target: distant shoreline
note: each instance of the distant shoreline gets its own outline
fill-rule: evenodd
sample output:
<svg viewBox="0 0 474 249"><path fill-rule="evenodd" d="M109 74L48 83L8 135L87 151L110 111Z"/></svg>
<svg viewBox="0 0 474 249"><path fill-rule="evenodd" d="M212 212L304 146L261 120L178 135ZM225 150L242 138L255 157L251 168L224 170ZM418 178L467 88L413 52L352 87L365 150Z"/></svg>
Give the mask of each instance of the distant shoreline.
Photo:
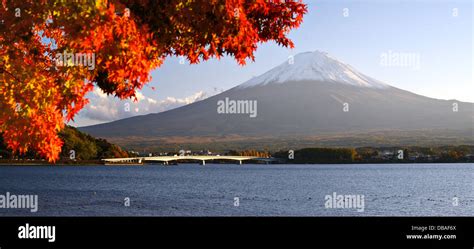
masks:
<svg viewBox="0 0 474 249"><path fill-rule="evenodd" d="M143 167L152 166L175 167L181 164L193 164L200 165L197 163L191 163L187 162L183 163L179 163L174 165L167 165L147 163L143 164L128 164L124 163L120 164L115 164L93 163L62 163L55 164L45 163L36 163L32 162L28 163L17 163L1 162L0 160L0 167L9 167L13 166L17 167L32 166L41 166L64 167L87 166L102 166L106 167L111 166L132 166ZM460 164L473 163L471 162L349 162L319 163L294 163L287 162L283 163L279 163L267 164L270 165L333 165L369 165L392 164L455 164ZM261 163L246 163L243 165L266 165ZM205 167L209 165L218 165L223 163L217 163L207 162ZM233 163L224 163L226 164L235 164Z"/></svg>
<svg viewBox="0 0 474 249"><path fill-rule="evenodd" d="M173 164L196 163L206 162L212 164L230 164L234 163L257 164L351 164L422 164L430 163L434 164L451 163L474 163L474 146L464 145L460 146L428 147L387 147L377 148L371 147L349 148L323 148L317 147L294 150L266 151L250 150L236 151L232 150L220 153L208 151L197 151L186 150L163 152L144 153L148 157L140 156L134 152L127 152L127 154L105 155L91 159L62 157L55 163L51 163L43 159L23 157L0 157L0 166L100 166L118 165L127 166L134 166L159 165L165 162L169 167ZM179 154L188 157L176 157ZM115 160L104 160L104 158L110 159L115 158Z"/></svg>
<svg viewBox="0 0 474 249"><path fill-rule="evenodd" d="M104 165L102 162L98 161L94 161L74 162L59 162L55 164L50 163L45 161L30 161L16 162L13 160L0 160L0 167L3 166L93 166Z"/></svg>

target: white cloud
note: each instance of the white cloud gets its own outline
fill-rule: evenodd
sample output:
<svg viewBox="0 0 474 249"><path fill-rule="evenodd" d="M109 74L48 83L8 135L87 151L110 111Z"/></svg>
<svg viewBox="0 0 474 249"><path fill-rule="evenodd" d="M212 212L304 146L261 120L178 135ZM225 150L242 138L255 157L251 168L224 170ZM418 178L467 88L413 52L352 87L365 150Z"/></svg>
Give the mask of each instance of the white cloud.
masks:
<svg viewBox="0 0 474 249"><path fill-rule="evenodd" d="M75 126L83 126L107 122L108 122L134 116L139 115L162 112L205 99L207 95L204 91L200 91L190 96L183 98L167 97L162 100L158 100L145 96L142 92L137 92L136 95L138 100L136 103L132 100L121 100L116 97L106 95L98 88L94 88L94 91L88 94L89 103L77 116L71 124Z"/></svg>

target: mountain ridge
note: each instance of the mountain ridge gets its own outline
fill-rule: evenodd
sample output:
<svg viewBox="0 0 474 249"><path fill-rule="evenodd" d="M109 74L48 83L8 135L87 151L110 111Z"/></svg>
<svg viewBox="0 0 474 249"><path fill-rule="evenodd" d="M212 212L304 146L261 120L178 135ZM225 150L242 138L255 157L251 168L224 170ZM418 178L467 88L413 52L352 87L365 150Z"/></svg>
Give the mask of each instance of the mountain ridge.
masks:
<svg viewBox="0 0 474 249"><path fill-rule="evenodd" d="M259 76L253 78L237 87L242 88L260 85L264 85L274 83L285 83L291 80L296 81L310 80L317 81L331 81L337 83L341 83L364 87L384 88L389 87L389 85L358 72L358 71L351 66L338 60L327 53L316 50L313 52L303 52L289 58L288 61L281 64Z"/></svg>
<svg viewBox="0 0 474 249"><path fill-rule="evenodd" d="M317 71L325 66L313 67L314 61L300 61L301 57L297 55L293 64L277 66L276 74L268 76L275 68L257 77L259 81L253 79L219 94L185 106L164 112L133 117L104 124L78 128L83 131L115 142L120 140L120 145L127 146L127 138L135 141L159 141L163 143L175 141L185 144L187 139L199 144L199 138L212 138L215 143L230 141L232 137L238 137L242 140L258 138L262 138L261 145L265 145L271 138L287 140L311 137L315 139L332 134L343 142L345 133L358 134L369 134L383 131L412 132L414 138L423 131L430 131L430 135L420 135L419 141L430 141L438 136L441 142L448 136L453 142L468 137L468 143L472 143L473 131L472 125L474 104L465 102L434 99L400 89L378 81L356 71L356 75L362 75L367 84L363 84L358 80L336 73L345 72L347 64L336 62L342 68L330 66L332 74L325 70ZM258 105L258 115L254 118L249 117L248 113L217 113L218 103L226 98L233 100L255 101ZM271 76L281 76L279 69L304 64L303 70L311 67L314 72L307 73L308 79L298 78L298 70L285 74L281 78ZM316 64L334 60L321 52L313 53L316 57ZM296 73L295 79L285 79ZM453 104L457 104L457 111L453 111ZM320 76L323 71L329 74Z"/></svg>

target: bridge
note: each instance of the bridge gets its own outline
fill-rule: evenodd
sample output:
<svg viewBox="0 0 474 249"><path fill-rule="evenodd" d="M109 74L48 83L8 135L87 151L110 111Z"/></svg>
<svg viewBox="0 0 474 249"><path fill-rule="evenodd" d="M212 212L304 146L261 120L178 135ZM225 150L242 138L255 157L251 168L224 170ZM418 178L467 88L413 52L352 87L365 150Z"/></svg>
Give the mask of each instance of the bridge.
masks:
<svg viewBox="0 0 474 249"><path fill-rule="evenodd" d="M202 155L188 155L184 156L163 156L141 157L122 158L118 158L102 159L105 164L113 164L134 163L141 164L147 162L161 162L167 166L170 162L176 162L179 160L188 160L201 161L204 166L206 163L206 161L213 160L227 160L238 161L241 166L243 161L252 160L258 161L262 161L268 163L276 160L273 158L265 158L253 156L238 156Z"/></svg>

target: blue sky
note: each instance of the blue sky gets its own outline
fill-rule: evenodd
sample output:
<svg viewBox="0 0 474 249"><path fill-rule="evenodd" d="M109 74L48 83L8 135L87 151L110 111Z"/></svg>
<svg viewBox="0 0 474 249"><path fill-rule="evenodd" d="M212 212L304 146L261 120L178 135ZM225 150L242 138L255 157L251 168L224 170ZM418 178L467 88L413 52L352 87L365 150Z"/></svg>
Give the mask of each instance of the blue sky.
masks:
<svg viewBox="0 0 474 249"><path fill-rule="evenodd" d="M307 51L321 50L352 66L363 73L396 87L434 98L451 99L474 102L473 63L473 5L471 0L455 1L347 1L328 0L324 1L308 0L308 13L304 18L303 24L289 35L296 45L294 49L281 48L273 43L260 44L256 54L255 62L250 62L245 66L239 66L233 58L227 57L217 60L212 60L195 65L179 64L179 58L168 58L163 65L152 73L153 81L142 92L144 101L155 104L142 107L131 102L132 107L137 106L136 114L161 111L210 96L238 85L253 77L261 74L287 60L288 56ZM381 65L381 54L390 52L411 53L420 56L419 70L410 67L385 67ZM108 121L124 117L119 114L98 120L87 116L94 110L85 110L78 118L77 125L83 125ZM90 99L93 105L100 95L97 91ZM123 102L108 99L121 107ZM133 112L125 116L134 115ZM151 86L157 89L152 91Z"/></svg>

